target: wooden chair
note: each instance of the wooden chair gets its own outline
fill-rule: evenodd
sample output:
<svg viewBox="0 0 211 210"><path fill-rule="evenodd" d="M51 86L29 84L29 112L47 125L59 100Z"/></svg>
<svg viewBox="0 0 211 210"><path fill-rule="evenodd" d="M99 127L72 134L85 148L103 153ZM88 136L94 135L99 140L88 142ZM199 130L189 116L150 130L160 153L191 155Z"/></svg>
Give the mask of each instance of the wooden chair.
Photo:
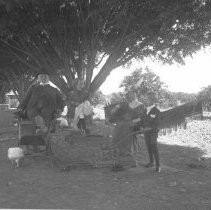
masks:
<svg viewBox="0 0 211 210"><path fill-rule="evenodd" d="M37 135L36 132L36 126L32 121L19 119L18 128L18 140L19 138L18 145L21 146L25 146L29 148L31 146L35 148L40 146L45 147L45 151L48 153L50 149L50 134L52 127L52 122L51 124L48 128L48 130L46 134L44 135Z"/></svg>

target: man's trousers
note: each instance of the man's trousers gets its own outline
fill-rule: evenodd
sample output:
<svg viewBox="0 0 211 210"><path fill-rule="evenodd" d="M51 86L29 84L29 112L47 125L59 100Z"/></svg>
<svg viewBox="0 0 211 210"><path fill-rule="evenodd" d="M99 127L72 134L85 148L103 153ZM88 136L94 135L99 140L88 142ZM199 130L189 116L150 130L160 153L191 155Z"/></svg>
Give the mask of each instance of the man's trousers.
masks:
<svg viewBox="0 0 211 210"><path fill-rule="evenodd" d="M153 164L155 159L156 167L159 167L160 166L159 153L157 143L158 133L147 133L143 136L145 137L145 142L147 147L149 158L150 164L154 165Z"/></svg>

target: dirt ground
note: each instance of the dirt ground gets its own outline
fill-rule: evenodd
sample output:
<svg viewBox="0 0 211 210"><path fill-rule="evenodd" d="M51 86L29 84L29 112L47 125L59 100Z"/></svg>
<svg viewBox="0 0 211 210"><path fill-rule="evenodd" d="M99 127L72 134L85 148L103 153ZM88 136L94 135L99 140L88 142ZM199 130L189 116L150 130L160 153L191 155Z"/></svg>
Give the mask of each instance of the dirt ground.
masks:
<svg viewBox="0 0 211 210"><path fill-rule="evenodd" d="M127 169L120 172L112 172L110 167L100 168L96 169L82 166L66 171L61 171L59 167L51 168L50 160L46 156L41 156L26 157L22 167L16 169L12 168L11 163L7 160L5 148L3 143L1 143L0 153L0 208L43 209L63 209L86 210L121 210L162 209L211 209L211 160L208 158L203 158L205 152L203 147L191 147L172 143L167 145L167 141L171 141L171 136L159 139L159 147L162 165L162 169L161 173L157 173L153 169L145 169L143 166L147 159L146 151L144 147L140 155L139 167ZM1 120L2 126L0 130L0 139L9 139L8 141L14 138L15 143L18 131L12 127L10 123L5 124L5 120ZM206 147L210 145L207 142Z"/></svg>

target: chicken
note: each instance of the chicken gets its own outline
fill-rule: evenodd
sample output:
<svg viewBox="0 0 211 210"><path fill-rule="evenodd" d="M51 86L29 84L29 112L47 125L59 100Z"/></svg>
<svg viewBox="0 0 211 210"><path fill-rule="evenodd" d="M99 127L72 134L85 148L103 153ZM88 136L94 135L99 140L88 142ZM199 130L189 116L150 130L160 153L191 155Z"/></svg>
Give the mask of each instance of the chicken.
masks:
<svg viewBox="0 0 211 210"><path fill-rule="evenodd" d="M19 167L20 165L20 160L24 158L24 150L22 148L18 147L12 147L14 148L9 148L8 151L8 159L11 160L13 166L14 164L15 163L16 163L16 167Z"/></svg>

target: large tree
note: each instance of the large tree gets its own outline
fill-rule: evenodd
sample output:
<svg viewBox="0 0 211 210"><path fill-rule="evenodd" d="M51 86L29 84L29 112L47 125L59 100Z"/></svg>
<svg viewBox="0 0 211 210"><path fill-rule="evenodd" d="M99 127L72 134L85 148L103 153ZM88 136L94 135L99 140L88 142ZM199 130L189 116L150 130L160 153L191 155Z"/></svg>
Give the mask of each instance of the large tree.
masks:
<svg viewBox="0 0 211 210"><path fill-rule="evenodd" d="M147 105L147 95L149 92L153 92L155 95L157 99L157 102L160 102L163 98L163 92L168 90L165 88L167 87L165 83L160 80L160 77L153 72L147 67L145 69L139 68L141 69L137 69L130 75L125 77L120 86L124 88L124 93L127 100L127 98L129 93L131 92L135 92L137 96L140 101Z"/></svg>
<svg viewBox="0 0 211 210"><path fill-rule="evenodd" d="M176 92L172 92L167 89L165 89L160 92L160 103L162 107L162 108L167 109L165 108L170 108L175 107L182 104L188 103L196 100L196 94L192 93Z"/></svg>
<svg viewBox="0 0 211 210"><path fill-rule="evenodd" d="M45 71L52 75L51 79L63 92L66 96L71 97L70 90L76 90L79 85L81 90L77 94L77 100L81 100L98 89L112 70L129 62L134 58L142 59L148 56L151 56L165 62L171 62L176 61L182 63L185 56L193 53L210 42L210 20L211 2L207 0L114 0L7 0L9 1L0 0L0 41L7 51L19 62L26 66L32 71L36 72ZM98 74L93 73L98 68Z"/></svg>
<svg viewBox="0 0 211 210"><path fill-rule="evenodd" d="M22 100L25 96L29 88L35 79L35 78L31 73L26 71L20 70L21 68L16 71L14 71L14 69L5 68L7 69L0 69L0 83L3 88L4 86L4 89L7 89L7 93L9 91L13 91L19 101L23 101ZM17 67L19 67L18 65Z"/></svg>
<svg viewBox="0 0 211 210"><path fill-rule="evenodd" d="M9 52L5 51L5 50L4 46L0 46L0 60L1 58L0 67L0 83L2 88L8 92L12 90L17 97L20 102L25 96L29 87L35 79L35 73L29 70L29 67L28 67L21 62L17 60L15 56L12 56Z"/></svg>
<svg viewBox="0 0 211 210"><path fill-rule="evenodd" d="M10 90L10 88L6 82L2 81L0 81L0 104L5 104L6 102L6 92L7 94Z"/></svg>
<svg viewBox="0 0 211 210"><path fill-rule="evenodd" d="M174 107L178 105L190 102L195 100L196 98L196 94L192 94L180 92L172 92L168 90L168 86L163 82L161 81L160 77L153 72L147 67L145 69L139 68L141 69L137 69L130 75L125 77L120 86L124 88L124 93L127 100L128 93L133 92L137 94L138 99L144 103L146 106L147 104L147 93L150 92L154 92L158 102L162 108L167 108Z"/></svg>

